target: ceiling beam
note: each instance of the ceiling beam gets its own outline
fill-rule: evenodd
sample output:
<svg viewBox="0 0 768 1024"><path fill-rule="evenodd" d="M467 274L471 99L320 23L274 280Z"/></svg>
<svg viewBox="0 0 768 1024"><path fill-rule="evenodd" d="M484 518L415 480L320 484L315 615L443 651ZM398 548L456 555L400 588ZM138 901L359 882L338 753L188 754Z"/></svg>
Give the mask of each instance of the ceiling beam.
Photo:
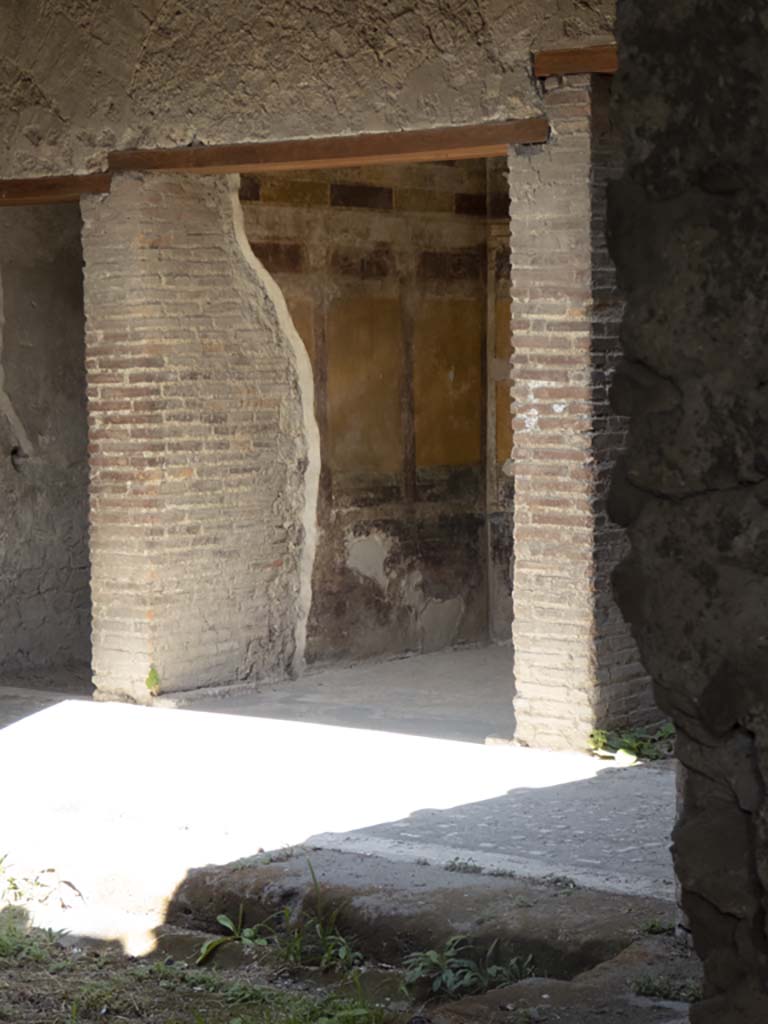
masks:
<svg viewBox="0 0 768 1024"><path fill-rule="evenodd" d="M542 118L424 130L230 145L192 146L169 149L114 151L109 158L109 169L113 172L140 171L161 171L211 174L234 173L254 173L468 159L505 155L509 145L546 142L549 132L548 122Z"/></svg>
<svg viewBox="0 0 768 1024"><path fill-rule="evenodd" d="M0 206L13 206L78 202L82 195L106 193L110 188L111 176L108 172L95 174L0 180Z"/></svg>
<svg viewBox="0 0 768 1024"><path fill-rule="evenodd" d="M534 75L540 78L571 74L614 74L618 69L618 57L616 43L577 48L545 50L534 53Z"/></svg>

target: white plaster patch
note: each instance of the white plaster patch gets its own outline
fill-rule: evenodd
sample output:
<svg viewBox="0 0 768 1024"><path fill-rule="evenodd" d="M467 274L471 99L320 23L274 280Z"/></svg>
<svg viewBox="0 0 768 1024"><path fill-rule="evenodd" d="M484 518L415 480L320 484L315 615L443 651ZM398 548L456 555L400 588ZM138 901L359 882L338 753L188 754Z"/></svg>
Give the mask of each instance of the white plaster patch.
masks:
<svg viewBox="0 0 768 1024"><path fill-rule="evenodd" d="M535 408L525 413L522 416L523 421L527 430L531 431L535 431L537 428L539 417L539 410Z"/></svg>
<svg viewBox="0 0 768 1024"><path fill-rule="evenodd" d="M553 404L553 410L557 413L561 413L565 411L568 404L559 402Z"/></svg>
<svg viewBox="0 0 768 1024"><path fill-rule="evenodd" d="M347 566L355 572L378 583L382 590L386 590L388 583L388 578L385 569L385 563L390 553L392 545L392 539L384 534L372 533L362 537L355 537L347 538L346 545L346 558Z"/></svg>
<svg viewBox="0 0 768 1024"><path fill-rule="evenodd" d="M273 306L279 327L287 338L291 347L302 411L307 464L303 475L304 499L301 520L303 540L299 564L299 588L295 632L295 652L292 665L294 674L299 675L304 671L308 619L312 600L312 578L317 542L317 505L321 463L319 430L314 410L314 378L311 364L305 345L294 324L281 289L272 276L254 254L246 235L243 211L239 198L239 175L231 175L229 179L230 196L235 237L244 259L262 284Z"/></svg>

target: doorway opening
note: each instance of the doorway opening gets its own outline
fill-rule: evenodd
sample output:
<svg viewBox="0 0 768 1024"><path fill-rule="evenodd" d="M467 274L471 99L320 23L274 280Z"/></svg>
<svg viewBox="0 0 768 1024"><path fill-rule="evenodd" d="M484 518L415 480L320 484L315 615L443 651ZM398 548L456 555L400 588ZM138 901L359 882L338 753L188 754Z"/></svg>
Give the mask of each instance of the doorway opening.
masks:
<svg viewBox="0 0 768 1024"><path fill-rule="evenodd" d="M247 236L256 255L278 282L313 365L322 464L318 516L318 540L307 648L310 670L510 641L512 614L512 509L508 190L506 157L301 171L243 176L241 190ZM507 649L498 683L511 705L511 648Z"/></svg>
<svg viewBox="0 0 768 1024"><path fill-rule="evenodd" d="M75 206L32 206L0 209L3 245L0 261L0 479L3 513L0 523L0 672L3 686L81 692L90 688L90 568L87 533L88 511L88 453L85 378L84 319L79 209Z"/></svg>

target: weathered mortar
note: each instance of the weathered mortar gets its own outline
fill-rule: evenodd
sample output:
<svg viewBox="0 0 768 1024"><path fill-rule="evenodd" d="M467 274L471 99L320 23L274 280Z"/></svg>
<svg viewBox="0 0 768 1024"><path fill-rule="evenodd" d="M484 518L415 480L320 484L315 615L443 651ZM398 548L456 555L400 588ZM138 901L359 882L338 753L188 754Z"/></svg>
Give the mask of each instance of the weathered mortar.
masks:
<svg viewBox="0 0 768 1024"><path fill-rule="evenodd" d="M530 116L540 107L530 73L530 50L544 46L610 34L615 0L424 0L406 5L397 0L301 0L294 2L223 0L185 0L169 5L150 0L29 0L0 4L0 137L6 142L0 154L0 177L74 172L99 167L110 149L331 135L425 127Z"/></svg>
<svg viewBox="0 0 768 1024"><path fill-rule="evenodd" d="M768 645L765 640L768 597L768 371L766 267L768 263L768 108L766 104L768 31L764 3L748 0L738 5L627 2L620 6L620 71L616 108L624 133L628 170L621 184L613 187L610 209L614 252L628 304L621 337L627 359L614 388L614 404L631 418L626 464L614 476L613 513L629 527L632 551L616 575L616 591L654 679L657 701L678 727L678 754L685 768L684 800L673 843L684 908L707 973L706 999L690 1011L695 1024L762 1024L768 1017L768 804Z"/></svg>
<svg viewBox="0 0 768 1024"><path fill-rule="evenodd" d="M84 334L79 213L74 208L0 210L0 508L0 672L22 673L25 669L88 662L90 655L89 566L87 544L87 451L85 393Z"/></svg>
<svg viewBox="0 0 768 1024"><path fill-rule="evenodd" d="M154 667L163 691L287 675L302 668L310 592L319 455L309 363L279 291L251 254L243 233L236 179L131 175L115 180L110 196L83 202L86 273L87 360L91 463L91 531L95 682L100 691L147 700L146 680Z"/></svg>

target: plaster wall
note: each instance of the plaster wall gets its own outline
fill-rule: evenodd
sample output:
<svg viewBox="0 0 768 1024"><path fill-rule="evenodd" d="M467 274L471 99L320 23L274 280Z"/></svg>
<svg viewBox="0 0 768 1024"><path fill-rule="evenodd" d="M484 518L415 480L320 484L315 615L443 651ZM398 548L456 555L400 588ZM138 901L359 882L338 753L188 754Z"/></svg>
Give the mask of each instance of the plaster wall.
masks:
<svg viewBox="0 0 768 1024"><path fill-rule="evenodd" d="M17 674L29 669L86 662L90 656L89 563L87 541L87 439L86 434L84 332L79 212L71 207L0 210L0 508L0 672Z"/></svg>
<svg viewBox="0 0 768 1024"><path fill-rule="evenodd" d="M255 253L277 278L314 366L316 412L321 432L322 480L308 652L314 661L335 661L430 650L489 639L489 603L496 611L497 639L509 638L511 506L495 508L494 545L488 549L485 475L495 495L500 464L508 458L509 402L499 408L499 459L493 431L491 455L486 459L486 355L489 213L501 207L504 245L508 249L506 179L500 173L497 193L489 197L486 161L375 168L245 178L241 189L247 232ZM507 263L494 259L490 287L500 311L498 331L509 333Z"/></svg>
<svg viewBox="0 0 768 1024"><path fill-rule="evenodd" d="M103 167L105 155L111 149L234 142L368 132L500 120L537 114L541 102L530 76L530 51L541 47L610 37L614 0L388 0L256 0L245 5L241 0L183 0L171 4L156 0L6 0L0 7L0 135L5 144L0 155L0 178L80 172Z"/></svg>

